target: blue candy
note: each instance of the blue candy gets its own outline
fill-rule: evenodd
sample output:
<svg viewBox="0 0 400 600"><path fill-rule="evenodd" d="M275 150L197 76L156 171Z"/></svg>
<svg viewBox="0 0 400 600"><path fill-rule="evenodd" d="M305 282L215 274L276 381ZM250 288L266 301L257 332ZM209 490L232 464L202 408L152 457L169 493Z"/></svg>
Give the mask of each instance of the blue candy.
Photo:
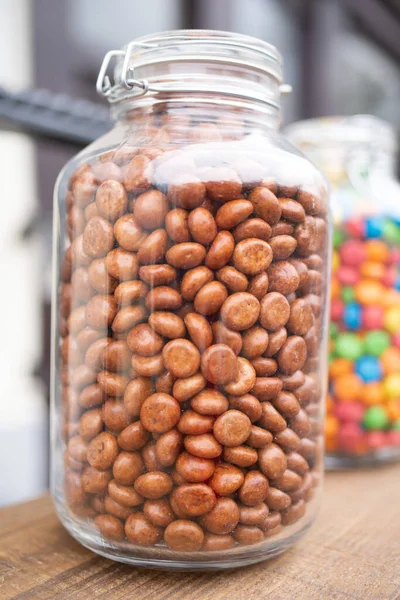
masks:
<svg viewBox="0 0 400 600"><path fill-rule="evenodd" d="M394 284L394 288L398 291L400 291L400 274L396 279Z"/></svg>
<svg viewBox="0 0 400 600"><path fill-rule="evenodd" d="M352 330L356 330L361 327L362 315L362 308L358 303L354 302L350 302L349 304L345 305L343 317L344 322L348 329Z"/></svg>
<svg viewBox="0 0 400 600"><path fill-rule="evenodd" d="M355 371L364 382L371 382L378 381L382 379L382 367L380 362L378 358L371 356L364 356L357 360L355 367Z"/></svg>
<svg viewBox="0 0 400 600"><path fill-rule="evenodd" d="M374 238L378 238L382 237L383 233L384 221L381 217L375 217L374 218L370 218L366 220L366 230L365 234L368 239Z"/></svg>

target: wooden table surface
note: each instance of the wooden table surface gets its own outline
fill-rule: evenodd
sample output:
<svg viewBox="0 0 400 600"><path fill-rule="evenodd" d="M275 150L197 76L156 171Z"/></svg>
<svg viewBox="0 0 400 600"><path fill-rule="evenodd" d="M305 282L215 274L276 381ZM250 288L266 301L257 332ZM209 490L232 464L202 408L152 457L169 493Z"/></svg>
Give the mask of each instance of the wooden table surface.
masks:
<svg viewBox="0 0 400 600"><path fill-rule="evenodd" d="M400 464L373 470L327 474L321 511L314 526L294 548L275 559L237 570L207 573L177 573L133 568L101 558L82 547L70 537L58 522L48 496L23 504L0 510L0 599L37 600L129 600L324 600L400 600Z"/></svg>

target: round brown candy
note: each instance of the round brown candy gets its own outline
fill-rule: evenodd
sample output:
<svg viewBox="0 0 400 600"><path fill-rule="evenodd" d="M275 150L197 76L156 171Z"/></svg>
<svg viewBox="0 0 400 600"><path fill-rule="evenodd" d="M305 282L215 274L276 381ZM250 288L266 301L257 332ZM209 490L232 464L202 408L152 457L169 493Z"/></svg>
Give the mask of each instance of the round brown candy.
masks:
<svg viewBox="0 0 400 600"><path fill-rule="evenodd" d="M117 241L121 248L127 251L137 251L147 235L139 225L133 214L128 213L119 218L114 225L114 234Z"/></svg>
<svg viewBox="0 0 400 600"><path fill-rule="evenodd" d="M204 540L202 548L203 551L212 552L227 550L231 548L235 545L233 538L229 535L218 535L214 534L206 533L204 537Z"/></svg>
<svg viewBox="0 0 400 600"><path fill-rule="evenodd" d="M113 465L113 475L116 482L125 485L132 485L144 470L144 465L141 456L138 452L128 452L124 451L119 453Z"/></svg>
<svg viewBox="0 0 400 600"><path fill-rule="evenodd" d="M104 391L104 393L110 396L123 396L126 388L129 382L129 378L125 376L120 374L107 371L101 371L97 376L97 380L99 384Z"/></svg>
<svg viewBox="0 0 400 600"><path fill-rule="evenodd" d="M105 348L102 354L102 358L103 366L106 370L114 372L123 371L127 371L130 365L131 353L125 340L112 340Z"/></svg>
<svg viewBox="0 0 400 600"><path fill-rule="evenodd" d="M188 270L183 276L181 283L181 293L184 299L189 301L193 300L198 292L204 285L213 280L214 276L213 272L208 267L204 266L200 266L195 268Z"/></svg>
<svg viewBox="0 0 400 600"><path fill-rule="evenodd" d="M290 427L300 438L306 437L310 435L312 426L310 418L307 413L304 409L300 409L297 414L291 417L290 422Z"/></svg>
<svg viewBox="0 0 400 600"><path fill-rule="evenodd" d="M128 517L125 524L125 533L128 540L134 544L145 546L151 546L161 541L162 537L162 529L153 525L143 513L135 513Z"/></svg>
<svg viewBox="0 0 400 600"><path fill-rule="evenodd" d="M196 412L192 410L188 410L183 413L177 426L178 430L182 433L189 435L197 436L212 431L214 420L212 416L203 415Z"/></svg>
<svg viewBox="0 0 400 600"><path fill-rule="evenodd" d="M207 485L203 483L199 483L195 484L183 484L177 487L174 493L174 497L175 501L181 510L189 516L194 517L203 515L209 512L216 505L216 496L213 490Z"/></svg>
<svg viewBox="0 0 400 600"><path fill-rule="evenodd" d="M204 200L206 193L206 188L203 182L197 177L190 173L180 173L172 180L168 188L168 199L173 204L188 209L192 209L200 205Z"/></svg>
<svg viewBox="0 0 400 600"><path fill-rule="evenodd" d="M173 386L175 379L169 371L165 371L158 376L155 383L155 387L157 392L161 392L171 394Z"/></svg>
<svg viewBox="0 0 400 600"><path fill-rule="evenodd" d="M302 477L290 469L286 469L284 473L276 480L273 482L273 486L285 492L290 492L294 490L299 487L302 483Z"/></svg>
<svg viewBox="0 0 400 600"><path fill-rule="evenodd" d="M168 526L176 518L168 501L168 500L159 498L161 499L147 499L144 503L143 507L143 511L148 520L155 526L164 528Z"/></svg>
<svg viewBox="0 0 400 600"><path fill-rule="evenodd" d="M103 427L102 416L100 409L94 409L88 411L82 415L79 425L79 431L81 436L84 440L89 441L95 437L96 435L100 433Z"/></svg>
<svg viewBox="0 0 400 600"><path fill-rule="evenodd" d="M262 299L267 293L269 285L269 279L267 273L264 271L252 277L248 286L247 292L253 295L258 299Z"/></svg>
<svg viewBox="0 0 400 600"><path fill-rule="evenodd" d="M246 276L238 270L231 266L225 266L217 271L217 279L227 287L233 293L237 292L246 291L248 284L248 280Z"/></svg>
<svg viewBox="0 0 400 600"><path fill-rule="evenodd" d="M254 386L256 378L256 374L254 369L250 362L246 359L242 357L237 357L237 366L235 379L227 384L224 385L224 389L227 393L235 395L240 395L245 394L251 390Z"/></svg>
<svg viewBox="0 0 400 600"><path fill-rule="evenodd" d="M204 539L204 533L200 526L193 522L185 519L178 519L167 526L164 533L164 540L168 547L172 550L180 552L191 552L199 550L202 547Z"/></svg>
<svg viewBox="0 0 400 600"><path fill-rule="evenodd" d="M168 247L168 237L166 231L163 229L158 229L149 234L140 246L137 257L141 265L154 265L155 263L163 261L166 252Z"/></svg>
<svg viewBox="0 0 400 600"><path fill-rule="evenodd" d="M83 490L87 493L92 494L104 494L107 490L108 485L112 477L111 472L109 471L101 471L89 465L83 470L81 478L82 486Z"/></svg>
<svg viewBox="0 0 400 600"><path fill-rule="evenodd" d="M271 358L259 357L252 360L251 363L256 373L256 377L267 377L272 376L278 371L278 366L277 361Z"/></svg>
<svg viewBox="0 0 400 600"><path fill-rule="evenodd" d="M156 453L158 461L164 466L170 466L174 464L182 446L183 436L177 429L171 429L171 430L161 435L156 442Z"/></svg>
<svg viewBox="0 0 400 600"><path fill-rule="evenodd" d="M236 528L233 534L234 539L239 543L245 545L255 544L264 541L264 535L260 528L256 526L250 526L239 524Z"/></svg>
<svg viewBox="0 0 400 600"><path fill-rule="evenodd" d="M257 320L260 313L260 303L254 296L246 292L240 292L231 295L226 299L221 308L220 314L225 326L233 330L238 331L246 330L254 325Z"/></svg>
<svg viewBox="0 0 400 600"><path fill-rule="evenodd" d="M137 197L133 209L133 213L136 220L140 227L150 230L157 229L163 226L168 209L168 203L165 195L157 190L150 190Z"/></svg>
<svg viewBox="0 0 400 600"><path fill-rule="evenodd" d="M274 437L274 441L286 452L293 451L299 451L301 446L301 440L299 436L289 427L279 432L275 433Z"/></svg>
<svg viewBox="0 0 400 600"><path fill-rule="evenodd" d="M264 328L270 331L276 331L286 324L290 315L290 306L288 301L282 293L272 292L266 295L261 301L260 322Z"/></svg>
<svg viewBox="0 0 400 600"><path fill-rule="evenodd" d="M241 469L229 463L219 463L216 468L209 482L209 484L214 491L219 496L229 496L238 490L243 483L244 479L244 475Z"/></svg>
<svg viewBox="0 0 400 600"><path fill-rule="evenodd" d="M173 482L169 474L160 471L153 471L139 476L135 481L134 485L136 492L145 498L154 499L160 498L170 493L173 486Z"/></svg>
<svg viewBox="0 0 400 600"><path fill-rule="evenodd" d="M297 245L297 242L293 236L289 235L275 235L269 242L273 255L275 261L285 260L291 256L295 250Z"/></svg>
<svg viewBox="0 0 400 600"><path fill-rule="evenodd" d="M112 179L102 182L96 193L95 199L97 211L100 216L111 221L114 221L124 214L127 208L128 200L125 189L120 182Z"/></svg>
<svg viewBox="0 0 400 600"><path fill-rule="evenodd" d="M241 199L238 200L233 200L228 202L219 208L216 215L215 220L219 228L223 230L231 230L253 213L253 204L247 200Z"/></svg>
<svg viewBox="0 0 400 600"><path fill-rule="evenodd" d="M180 243L173 246L166 252L166 259L168 263L174 267L187 270L196 267L202 263L206 254L206 249L200 244L192 242L185 243Z"/></svg>
<svg viewBox="0 0 400 600"><path fill-rule="evenodd" d="M195 374L198 370L200 366L200 353L194 344L188 340L183 338L177 338L167 343L163 349L162 354L165 366L174 377L181 378L186 378Z"/></svg>
<svg viewBox="0 0 400 600"><path fill-rule="evenodd" d="M231 533L237 525L239 521L239 509L237 503L233 500L229 498L217 498L217 502L213 509L201 518L201 525L208 531L212 533L222 535Z"/></svg>
<svg viewBox="0 0 400 600"><path fill-rule="evenodd" d="M206 433L198 435L189 435L185 437L184 442L185 449L191 454L203 458L216 458L222 454L222 447L211 433Z"/></svg>
<svg viewBox="0 0 400 600"><path fill-rule="evenodd" d="M82 235L83 247L83 251L89 256L93 258L99 258L105 256L112 248L114 244L114 234L112 225L106 220L101 217L94 216L87 224Z"/></svg>
<svg viewBox="0 0 400 600"><path fill-rule="evenodd" d="M101 534L106 540L110 539L119 541L124 539L125 535L124 530L124 526L121 520L112 515L102 514L96 517L93 521L95 527L99 530Z"/></svg>
<svg viewBox="0 0 400 600"><path fill-rule="evenodd" d="M108 483L108 493L111 498L120 505L124 507L131 508L138 506L144 502L144 498L136 492L133 486L129 485L123 485L119 483L114 479Z"/></svg>
<svg viewBox="0 0 400 600"><path fill-rule="evenodd" d="M299 223L303 221L305 217L305 211L303 207L299 202L294 200L290 198L279 198L279 202L281 207L282 213L282 218L288 221L295 223Z"/></svg>
<svg viewBox="0 0 400 600"><path fill-rule="evenodd" d="M247 446L238 446L234 447L225 447L223 453L223 457L225 461L236 465L243 468L251 466L258 461L258 455L256 450Z"/></svg>
<svg viewBox="0 0 400 600"><path fill-rule="evenodd" d="M179 309L182 304L182 297L176 289L168 286L160 286L150 290L147 295L145 302L150 311L166 311ZM143 308L142 306L137 308Z"/></svg>
<svg viewBox="0 0 400 600"><path fill-rule="evenodd" d="M269 513L268 506L263 502L258 503L258 504L250 506L243 505L239 505L240 523L247 525L259 525L265 520Z"/></svg>
<svg viewBox="0 0 400 600"><path fill-rule="evenodd" d="M87 450L87 459L90 465L95 468L101 470L108 470L113 465L118 453L118 445L115 437L111 433L103 432L97 435L90 443Z"/></svg>
<svg viewBox="0 0 400 600"><path fill-rule="evenodd" d="M290 375L301 369L303 367L307 357L307 347L303 338L299 336L289 336L280 350L278 356L278 361L279 367L282 372Z"/></svg>
<svg viewBox="0 0 400 600"><path fill-rule="evenodd" d="M188 212L181 208L176 208L169 211L166 216L165 223L166 230L169 236L175 243L191 242L191 237L188 225Z"/></svg>
<svg viewBox="0 0 400 600"><path fill-rule="evenodd" d="M247 415L237 410L228 410L217 418L214 424L213 431L216 439L221 445L229 447L238 446L245 442L248 437L249 437L251 429L251 421Z"/></svg>
<svg viewBox="0 0 400 600"><path fill-rule="evenodd" d="M274 193L265 187L256 187L249 193L248 199L253 205L255 215L264 220L270 225L276 224L280 219L282 210L279 202Z"/></svg>
<svg viewBox="0 0 400 600"><path fill-rule="evenodd" d="M254 506L264 501L267 495L269 487L268 479L259 471L253 470L246 473L243 483L239 490L238 495L239 498L242 503L248 506Z"/></svg>
<svg viewBox="0 0 400 600"><path fill-rule="evenodd" d="M266 447L258 450L260 468L263 473L268 479L273 480L278 479L285 471L287 467L287 462L286 455L278 445L272 443Z"/></svg>
<svg viewBox="0 0 400 600"><path fill-rule="evenodd" d="M254 326L244 333L242 337L243 341L242 353L244 357L250 360L254 359L261 356L267 348L269 339L268 332L262 327L258 326ZM261 319L262 317L262 307L263 303L261 301Z"/></svg>
<svg viewBox="0 0 400 600"><path fill-rule="evenodd" d="M131 417L138 417L140 413L140 409L144 400L154 392L154 388L150 379L146 377L138 377L131 381L126 388L124 395L124 403L127 414Z"/></svg>
<svg viewBox="0 0 400 600"><path fill-rule="evenodd" d="M109 326L111 325L118 311L118 308L116 303L112 296L104 295L96 295L90 299L86 306L86 322L91 328L107 331Z"/></svg>
<svg viewBox="0 0 400 600"><path fill-rule="evenodd" d="M224 344L230 347L237 356L242 348L242 337L239 332L228 329L221 321L217 321L212 324L212 330L215 343Z"/></svg>
<svg viewBox="0 0 400 600"><path fill-rule="evenodd" d="M267 222L262 219L258 218L253 218L246 220L237 226L232 232L235 240L237 243L244 239L253 238L257 238L266 241L270 240L271 234L271 226Z"/></svg>
<svg viewBox="0 0 400 600"><path fill-rule="evenodd" d="M251 391L253 395L257 397L261 401L265 401L273 399L282 389L282 381L277 377L257 377L253 388Z"/></svg>
<svg viewBox="0 0 400 600"><path fill-rule="evenodd" d="M217 225L211 213L206 208L198 207L191 211L188 218L188 225L190 233L194 240L204 246L208 246L214 239L217 234Z"/></svg>
<svg viewBox="0 0 400 600"><path fill-rule="evenodd" d="M281 327L276 331L274 331L269 334L269 340L267 349L264 354L264 357L271 357L278 353L279 349L280 350L287 338L287 332L285 327Z"/></svg>
<svg viewBox="0 0 400 600"><path fill-rule="evenodd" d="M154 287L161 285L166 285L176 280L177 276L177 273L175 269L169 265L165 264L151 264L140 267L139 272L139 277L145 282ZM137 283L142 286L147 287L141 282L130 282L133 283Z"/></svg>
<svg viewBox="0 0 400 600"><path fill-rule="evenodd" d="M272 442L273 438L272 434L264 429L258 426L252 425L251 432L249 437L246 442L250 446L254 448L263 448L267 446Z"/></svg>
<svg viewBox="0 0 400 600"><path fill-rule="evenodd" d="M285 390L280 392L272 401L274 406L284 417L288 419L292 419L298 414L300 410L300 406L298 401L295 395L290 392Z"/></svg>
<svg viewBox="0 0 400 600"><path fill-rule="evenodd" d="M296 335L304 336L312 327L314 323L314 315L311 307L305 298L300 298L292 301L290 308L290 316L286 325L289 332Z"/></svg>
<svg viewBox="0 0 400 600"><path fill-rule="evenodd" d="M235 267L240 271L248 275L255 275L267 269L271 263L273 255L270 245L265 241L255 238L249 238L239 242L236 246L233 255L233 262Z"/></svg>
<svg viewBox="0 0 400 600"><path fill-rule="evenodd" d="M119 447L123 450L127 450L131 452L134 450L140 450L150 438L149 432L145 429L140 421L136 421L136 422L129 425L122 430L117 439Z"/></svg>
<svg viewBox="0 0 400 600"><path fill-rule="evenodd" d="M205 350L201 358L201 371L205 378L210 382L216 385L222 385L234 380L236 376L237 362L237 358L232 349L223 344L214 344Z"/></svg>
<svg viewBox="0 0 400 600"><path fill-rule="evenodd" d="M211 415L213 416L220 415L228 409L229 405L228 399L216 389L207 388L194 396L191 400L191 408L202 415Z"/></svg>
<svg viewBox="0 0 400 600"><path fill-rule="evenodd" d="M130 252L121 248L117 248L110 251L105 258L105 262L108 273L114 278L120 281L135 280L138 270L138 263L137 256L134 252Z"/></svg>
<svg viewBox="0 0 400 600"><path fill-rule="evenodd" d="M296 291L299 286L300 278L296 268L289 261L276 261L268 268L269 286L269 291L274 292L272 291L278 292L286 296Z"/></svg>
<svg viewBox="0 0 400 600"><path fill-rule="evenodd" d="M208 169L204 176L207 194L211 200L224 203L230 200L237 198L241 192L242 188L242 183L236 171L229 167L214 167L209 169Z"/></svg>
<svg viewBox="0 0 400 600"><path fill-rule="evenodd" d="M156 311L149 315L148 322L150 327L162 336L169 338L181 338L185 336L186 330L183 319L174 313L166 311Z"/></svg>
<svg viewBox="0 0 400 600"><path fill-rule="evenodd" d="M178 402L184 402L192 397L201 391L206 385L206 381L204 377L201 373L198 373L188 378L179 379L174 382L173 387L172 394Z"/></svg>
<svg viewBox="0 0 400 600"><path fill-rule="evenodd" d="M163 433L170 430L179 422L180 416L180 405L172 396L162 393L155 393L145 399L140 409L140 418L142 423L146 430L156 433Z"/></svg>
<svg viewBox="0 0 400 600"><path fill-rule="evenodd" d="M269 401L263 401L262 404L262 413L259 422L260 426L273 433L277 433L284 430L286 427L286 422L285 420Z"/></svg>
<svg viewBox="0 0 400 600"><path fill-rule="evenodd" d="M230 408L236 409L246 414L249 418L252 423L257 422L260 418L262 413L262 409L260 401L254 396L248 393L238 396L230 395L229 400Z"/></svg>
<svg viewBox="0 0 400 600"><path fill-rule="evenodd" d="M176 462L176 471L186 482L200 483L209 479L213 474L215 470L215 461L212 459L207 459L194 456L187 452L183 452L179 456Z"/></svg>
<svg viewBox="0 0 400 600"><path fill-rule="evenodd" d="M289 495L274 487L270 487L265 500L270 510L275 511L282 511L288 508L291 503L291 499Z"/></svg>
<svg viewBox="0 0 400 600"><path fill-rule="evenodd" d="M124 506L119 503L113 499L110 495L106 495L104 499L104 508L105 512L111 514L116 517L120 519L125 520L134 513L134 509L131 507Z"/></svg>
<svg viewBox="0 0 400 600"><path fill-rule="evenodd" d="M212 281L205 284L198 292L194 300L194 306L197 312L201 313L203 315L210 315L218 312L227 298L228 294L225 286L218 281Z"/></svg>
<svg viewBox="0 0 400 600"><path fill-rule="evenodd" d="M228 231L220 231L213 240L212 244L207 253L205 261L206 266L213 270L217 270L225 266L231 258L235 246L235 242L232 234Z"/></svg>
<svg viewBox="0 0 400 600"><path fill-rule="evenodd" d="M163 338L155 332L148 324L138 324L129 333L127 337L127 343L131 351L142 356L152 356L160 352L163 346Z"/></svg>

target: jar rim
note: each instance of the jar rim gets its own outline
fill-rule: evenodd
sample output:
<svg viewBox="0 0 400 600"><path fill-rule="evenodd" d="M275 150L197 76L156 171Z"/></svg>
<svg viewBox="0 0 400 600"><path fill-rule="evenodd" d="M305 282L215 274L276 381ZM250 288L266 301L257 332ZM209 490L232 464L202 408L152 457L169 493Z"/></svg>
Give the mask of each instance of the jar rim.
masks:
<svg viewBox="0 0 400 600"><path fill-rule="evenodd" d="M393 153L397 151L398 145L395 126L375 116L366 114L350 116L333 116L299 121L286 127L284 133L294 144L302 148L313 146L318 147L340 144L361 145L374 145L382 150Z"/></svg>
<svg viewBox="0 0 400 600"><path fill-rule="evenodd" d="M225 31L192 29L194 30L174 30L142 36L127 44L120 50L114 50L107 53L100 70L96 86L99 94L107 97L111 103L117 101L128 91L135 96L143 95L148 92L170 92L175 90L152 87L146 79L135 79L134 70L166 63L193 62L199 63L204 62L244 68L269 76L274 80L277 88L282 87L283 92L290 91L289 86L282 86L282 58L278 50L271 44L250 36ZM107 74L110 63L115 57L116 61L113 84ZM246 94L246 98L252 95Z"/></svg>

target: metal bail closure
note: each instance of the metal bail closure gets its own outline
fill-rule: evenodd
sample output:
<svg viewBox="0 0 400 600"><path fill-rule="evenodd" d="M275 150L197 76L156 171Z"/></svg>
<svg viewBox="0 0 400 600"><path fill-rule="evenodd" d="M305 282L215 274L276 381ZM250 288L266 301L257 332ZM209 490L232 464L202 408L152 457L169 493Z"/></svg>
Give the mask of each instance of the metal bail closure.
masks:
<svg viewBox="0 0 400 600"><path fill-rule="evenodd" d="M110 95L115 87L115 83L113 86L110 79L111 78L107 75L107 71L111 62L114 57L123 56L125 52L122 50L113 50L106 53L99 71L98 77L96 83L96 90L99 95L106 97Z"/></svg>

